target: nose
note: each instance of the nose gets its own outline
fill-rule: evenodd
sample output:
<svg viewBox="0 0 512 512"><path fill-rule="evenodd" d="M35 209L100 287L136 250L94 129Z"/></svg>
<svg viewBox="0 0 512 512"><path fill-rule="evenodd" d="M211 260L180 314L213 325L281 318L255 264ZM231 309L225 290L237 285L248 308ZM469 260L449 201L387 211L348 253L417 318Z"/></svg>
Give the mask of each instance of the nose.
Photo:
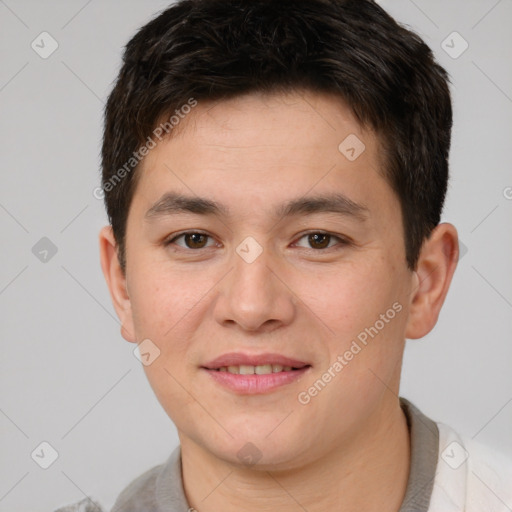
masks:
<svg viewBox="0 0 512 512"><path fill-rule="evenodd" d="M231 262L232 270L220 284L214 314L216 321L224 326L237 326L241 329L247 331L270 332L280 327L291 323L296 313L296 302L293 291L287 286L284 272L269 252L264 250L252 263L247 261L234 252Z"/></svg>

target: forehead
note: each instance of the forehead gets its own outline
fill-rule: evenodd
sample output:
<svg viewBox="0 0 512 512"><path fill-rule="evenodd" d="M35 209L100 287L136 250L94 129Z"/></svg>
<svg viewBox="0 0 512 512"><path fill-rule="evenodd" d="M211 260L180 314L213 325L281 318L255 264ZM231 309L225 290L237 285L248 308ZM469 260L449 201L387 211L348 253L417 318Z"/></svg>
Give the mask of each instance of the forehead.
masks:
<svg viewBox="0 0 512 512"><path fill-rule="evenodd" d="M372 131L362 127L349 107L341 98L332 94L298 90L281 93L267 93L257 92L235 97L227 100L201 102L188 114L179 123L173 130L170 138L185 144L193 139L194 144L202 144L206 146L216 144L235 149L248 150L252 149L268 150L285 144L287 148L299 145L302 149L323 147L338 151L339 142L350 134L357 135L371 146L377 142L377 137Z"/></svg>
<svg viewBox="0 0 512 512"><path fill-rule="evenodd" d="M199 102L173 129L170 135L153 148L142 162L140 182L137 187L153 206L164 192L173 191L215 199L237 197L247 212L250 205L264 209L272 202L273 212L286 194L291 199L305 196L309 191L319 194L338 191L361 205L371 201L370 194L363 192L365 182L368 192L377 192L388 185L383 178L379 138L372 131L362 127L348 106L338 98L332 95L298 91L285 94L266 94L256 93L216 102Z"/></svg>

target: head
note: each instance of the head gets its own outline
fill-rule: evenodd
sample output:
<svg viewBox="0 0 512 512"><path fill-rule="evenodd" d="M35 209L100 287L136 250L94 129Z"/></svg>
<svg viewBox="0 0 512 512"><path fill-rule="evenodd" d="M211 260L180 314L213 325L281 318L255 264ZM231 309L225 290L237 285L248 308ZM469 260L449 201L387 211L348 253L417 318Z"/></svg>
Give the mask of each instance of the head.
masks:
<svg viewBox="0 0 512 512"><path fill-rule="evenodd" d="M349 443L396 399L389 389L398 390L404 339L423 337L435 324L457 262L457 237L453 226L439 223L446 192L452 111L446 73L420 38L398 24L371 0L300 0L277 2L266 0L184 0L166 10L141 29L126 46L122 68L106 106L102 156L104 197L110 224L100 235L102 265L126 340L133 342L148 340L156 357L145 369L153 389L182 436L214 454L236 462L238 450L248 442L264 447L263 462L291 466L328 452L335 443ZM304 367L297 378L271 391L250 394L226 388L211 375L217 357L234 352L250 357L273 353L291 358ZM293 413L278 430L273 429L292 409Z"/></svg>

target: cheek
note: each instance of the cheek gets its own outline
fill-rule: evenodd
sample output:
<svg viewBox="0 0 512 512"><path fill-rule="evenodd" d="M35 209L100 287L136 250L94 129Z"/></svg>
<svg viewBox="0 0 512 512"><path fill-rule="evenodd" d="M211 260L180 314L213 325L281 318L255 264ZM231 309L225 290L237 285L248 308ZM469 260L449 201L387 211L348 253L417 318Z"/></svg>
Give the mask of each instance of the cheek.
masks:
<svg viewBox="0 0 512 512"><path fill-rule="evenodd" d="M190 368L187 363L189 356L191 339L194 335L194 322L197 315L205 315L202 299L210 287L204 280L194 279L185 276L183 272L171 271L153 266L151 270L142 275L133 284L132 308L136 333L139 340L149 339L158 347L159 354L150 365L144 366L144 370L149 383L162 406L173 420L179 425L183 418L175 418L176 414L184 415L195 402L194 398L185 390L190 386L184 384L188 382Z"/></svg>
<svg viewBox="0 0 512 512"><path fill-rule="evenodd" d="M189 386L184 372L179 364L172 365L166 357L162 355L149 366L145 366L144 370L149 383L157 399L170 418L178 428L183 428L186 424L194 421L194 415L196 418L201 414L197 409L197 400L192 396L198 394L188 392Z"/></svg>
<svg viewBox="0 0 512 512"><path fill-rule="evenodd" d="M179 330L187 314L195 308L207 290L207 283L196 279L191 279L190 276L153 265L150 270L138 275L133 281L130 286L132 311L137 335L157 340L163 341L171 335L173 330Z"/></svg>
<svg viewBox="0 0 512 512"><path fill-rule="evenodd" d="M356 393L360 396L367 394L372 395L377 375L386 382L390 381L402 356L406 318L406 304L403 291L404 283L397 274L398 270L385 258L376 258L364 265L353 265L349 268L340 268L328 278L309 279L309 286L302 289L304 294L309 293L309 298L305 301L323 325L329 328L324 339L329 351L329 361L331 365L341 356L343 360L343 369L339 374L339 382L344 381L338 389L342 395ZM322 285L316 288L312 286L315 282Z"/></svg>
<svg viewBox="0 0 512 512"><path fill-rule="evenodd" d="M396 276L392 268L385 265L382 261L374 260L361 264L355 264L339 267L331 272L306 275L302 274L296 281L294 286L300 297L329 329L331 336L343 339L354 335L373 324L379 319L379 315L385 313L395 302L400 300L400 292L396 282Z"/></svg>

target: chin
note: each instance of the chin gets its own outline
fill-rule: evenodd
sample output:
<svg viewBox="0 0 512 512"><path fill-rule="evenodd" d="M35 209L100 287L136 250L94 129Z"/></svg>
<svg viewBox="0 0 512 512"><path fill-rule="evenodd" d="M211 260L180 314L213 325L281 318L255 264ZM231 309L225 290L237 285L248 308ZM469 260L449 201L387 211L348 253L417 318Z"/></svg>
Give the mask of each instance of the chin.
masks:
<svg viewBox="0 0 512 512"><path fill-rule="evenodd" d="M306 462L311 456L311 451L309 443L304 443L299 436L292 436L289 429L283 429L280 434L276 431L269 435L279 422L274 422L272 427L265 429L265 433L257 435L250 429L240 430L231 437L224 435L221 440L217 437L212 438L211 433L200 441L201 446L208 451L215 457L240 468L245 468L253 470L267 471L286 470L295 468ZM260 432L260 426L254 430Z"/></svg>
<svg viewBox="0 0 512 512"><path fill-rule="evenodd" d="M293 446L281 444L280 450L273 444L268 443L261 447L251 442L246 442L242 444L240 449L233 451L232 447L228 450L215 453L216 456L237 467L243 469L243 468L254 471L279 471L290 470L300 466L302 461L300 459L302 454L299 455Z"/></svg>

